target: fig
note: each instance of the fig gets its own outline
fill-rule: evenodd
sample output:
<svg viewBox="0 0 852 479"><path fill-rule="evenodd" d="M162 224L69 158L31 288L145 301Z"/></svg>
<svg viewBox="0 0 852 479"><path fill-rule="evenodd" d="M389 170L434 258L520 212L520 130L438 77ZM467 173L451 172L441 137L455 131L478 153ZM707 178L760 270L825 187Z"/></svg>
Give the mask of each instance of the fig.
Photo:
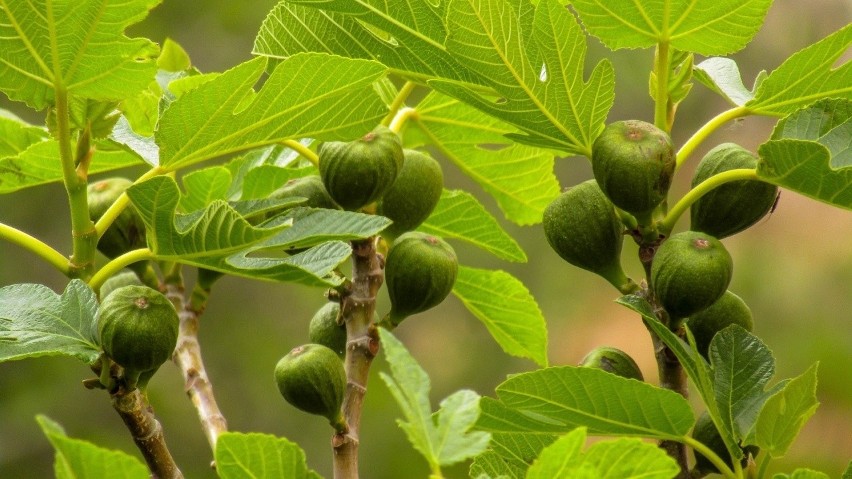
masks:
<svg viewBox="0 0 852 479"><path fill-rule="evenodd" d="M773 207L780 191L777 186L757 180L741 180L720 185L699 198L691 207L690 213L691 219L690 229L706 233L720 239L735 234L748 228L765 216ZM758 158L749 151L734 143L724 143L710 150L698 164L692 180L692 188L716 174L733 169L746 168L752 169L757 167Z"/></svg>
<svg viewBox="0 0 852 479"><path fill-rule="evenodd" d="M543 228L547 241L561 258L573 265L600 275L619 289L629 280L623 270L620 260L623 238L623 226L613 206L600 189L595 180L588 180L565 191L546 207L543 216Z"/></svg>
<svg viewBox="0 0 852 479"><path fill-rule="evenodd" d="M708 307L718 300L726 291L732 277L733 267L732 258L719 240L707 234L693 231L684 231L671 236L660 245L653 259L651 267L651 286L661 304L673 319L683 319Z"/></svg>
<svg viewBox="0 0 852 479"><path fill-rule="evenodd" d="M111 259L132 250L146 247L145 226L141 218L133 206L129 204L102 235L98 242L97 247L104 255ZM132 183L128 178L114 177L92 183L87 187L89 216L93 221L97 221L107 210Z"/></svg>
<svg viewBox="0 0 852 479"><path fill-rule="evenodd" d="M667 133L652 124L637 120L627 120L608 124L592 145L592 162L593 174L601 189L613 204L637 217L641 221L650 216L651 212L665 199L671 183L676 164L675 153L671 139Z"/></svg>
<svg viewBox="0 0 852 479"><path fill-rule="evenodd" d="M322 416L328 419L337 432L346 430L345 421L341 409L347 381L343 363L335 352L323 345L311 343L294 348L277 363L274 372L274 377L279 390L286 401L298 409L308 413Z"/></svg>
<svg viewBox="0 0 852 479"><path fill-rule="evenodd" d="M708 307L690 316L686 323L692 332L695 339L697 350L709 361L709 345L714 335L731 324L736 324L749 331L753 331L753 316L749 307L740 297L730 291L726 291L719 299Z"/></svg>
<svg viewBox="0 0 852 479"><path fill-rule="evenodd" d="M338 322L340 310L340 304L336 302L328 302L315 313L310 322L309 327L309 338L312 343L320 344L325 346L332 350L340 357L344 356L346 347L347 335L345 324Z"/></svg>
<svg viewBox="0 0 852 479"><path fill-rule="evenodd" d="M707 411L704 411L697 420L692 432L692 437L709 448L727 463L728 467L733 467L731 457L718 430L713 422L711 417ZM717 467L704 456L696 451L695 456L696 462L694 468L699 474L690 477L702 477L709 474L720 472ZM742 448L744 456L741 460L741 465L745 468L749 461L749 456L756 457L760 450L756 445L750 445Z"/></svg>
<svg viewBox="0 0 852 479"><path fill-rule="evenodd" d="M269 197L273 199L279 199L295 197L302 197L308 200L300 206L316 208L338 209L339 208L326 190L321 178L315 175L298 178L290 180L284 185L273 192Z"/></svg>
<svg viewBox="0 0 852 479"><path fill-rule="evenodd" d="M579 366L600 369L627 378L642 381L644 380L641 370L634 360L628 354L621 350L613 347L597 347L588 353L581 362Z"/></svg>
<svg viewBox="0 0 852 479"><path fill-rule="evenodd" d="M134 386L140 374L154 371L163 363L170 358L175 348L178 336L179 318L174 306L162 293L145 286L130 285L118 288L104 298L101 303L98 320L98 332L101 345L106 355L123 368L129 386Z"/></svg>
<svg viewBox="0 0 852 479"><path fill-rule="evenodd" d="M415 231L403 234L394 242L386 258L385 275L391 306L388 319L394 327L407 317L427 310L442 302L451 291L457 276L458 266L457 256L453 248L439 237Z"/></svg>
<svg viewBox="0 0 852 479"><path fill-rule="evenodd" d="M404 233L415 229L428 218L437 205L443 189L443 174L439 163L428 154L414 150L406 149L404 153L404 163L396 179L377 205L377 213L392 220L392 224L383 231L383 235L393 239Z"/></svg>
<svg viewBox="0 0 852 479"><path fill-rule="evenodd" d="M105 298L114 291L124 286L129 286L133 285L140 286L143 284L142 282L134 271L127 269L125 269L120 272L107 279L102 285L100 289L100 297Z"/></svg>
<svg viewBox="0 0 852 479"><path fill-rule="evenodd" d="M403 166L404 156L401 140L397 134L386 127L380 125L360 139L350 142L335 141L323 143L318 150L320 176L327 191L337 204L347 210L357 210L379 199L391 186Z"/></svg>

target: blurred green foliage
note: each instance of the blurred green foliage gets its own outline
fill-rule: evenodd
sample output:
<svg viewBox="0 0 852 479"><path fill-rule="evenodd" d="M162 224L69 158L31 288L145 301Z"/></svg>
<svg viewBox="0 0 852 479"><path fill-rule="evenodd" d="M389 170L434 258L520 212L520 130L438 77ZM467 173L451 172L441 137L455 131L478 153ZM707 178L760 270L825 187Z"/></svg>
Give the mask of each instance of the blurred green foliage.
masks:
<svg viewBox="0 0 852 479"><path fill-rule="evenodd" d="M822 363L818 396L823 403L788 456L772 464L778 472L806 465L838 478L852 452L852 397L849 393L852 350L852 215L785 191L776 212L749 231L724 240L736 263L731 289L747 301L755 314L755 331L776 354L778 378L801 374L814 360ZM293 347L307 341L307 324L314 312L325 301L320 290L226 278L216 285L200 333L205 362L231 430L268 432L299 442L306 451L309 465L327 477L331 471L330 430L325 422L287 406L276 389L271 373L278 359ZM48 358L0 365L0 478L52 477L52 451L33 418L41 412L63 424L69 435L139 454L105 394L84 389L79 381L92 375L84 365L68 359ZM522 228L503 222L530 256L529 264L506 264L463 245L454 245L466 265L505 269L522 279L537 299L548 321L551 364L576 364L595 345L620 347L636 358L648 381L656 380L650 342L639 319L613 303L617 293L603 280L563 263L547 245L539 226ZM532 362L506 356L473 317L452 297L436 309L409 319L396 333L432 377L434 404L454 390L466 387L488 396L507 374L534 369ZM210 0L202 4L167 0L130 33L162 42L167 36L181 43L201 71L223 70L249 59L254 34L274 1L236 2ZM762 69L774 69L785 57L850 22L852 5L844 0L813 0L807 3L778 1L770 11L764 29L747 49L736 55L747 84ZM361 459L362 476L377 479L428 476L428 468L394 423L400 412L378 377L371 380L363 415ZM176 368L165 365L149 387L151 401L162 422L177 461L189 478L216 477L209 465L212 457ZM0 196L0 218L66 252L70 247L64 190L59 184ZM621 51L611 55L590 39L589 63L606 54L615 62L617 78L616 105L609 120L632 118L650 120L653 112L645 75L631 76L649 69L651 52ZM4 244L0 246L0 285L27 282L44 283L60 292L67 280L16 247ZM699 85L679 108L673 139L678 143L725 106L722 101ZM705 151L723 141L733 141L753 150L768 134L773 123L764 119L748 119L715 133L685 170L690 170ZM565 187L591 177L587 162L577 157L558 161L556 173ZM472 189L498 217L493 201L444 162L447 186ZM633 246L625 242L624 260L629 275L640 276ZM687 173L678 178L671 195L679 196L689 188ZM446 470L447 477L467 477L465 465ZM370 374L387 369L381 354ZM387 312L387 297L380 298L379 313ZM0 107L19 109L0 97Z"/></svg>

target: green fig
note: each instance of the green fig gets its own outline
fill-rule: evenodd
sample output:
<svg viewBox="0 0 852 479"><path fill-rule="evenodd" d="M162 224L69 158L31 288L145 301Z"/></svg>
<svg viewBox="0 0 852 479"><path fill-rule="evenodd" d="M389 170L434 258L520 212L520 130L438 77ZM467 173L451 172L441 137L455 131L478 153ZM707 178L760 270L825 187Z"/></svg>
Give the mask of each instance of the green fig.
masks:
<svg viewBox="0 0 852 479"><path fill-rule="evenodd" d="M404 155L400 137L385 126L379 126L358 140L350 142L333 141L322 144L319 149L319 169L323 184L334 201L346 210L357 210L379 199L392 185L403 165Z"/></svg>
<svg viewBox="0 0 852 479"><path fill-rule="evenodd" d="M690 316L686 323L692 332L695 339L697 350L709 361L709 346L712 339L718 332L730 325L736 324L749 331L753 331L753 316L747 304L738 296L730 291L726 291L719 299L708 307Z"/></svg>
<svg viewBox="0 0 852 479"><path fill-rule="evenodd" d="M312 318L309 325L309 338L312 343L320 344L325 346L337 353L340 357L344 356L346 347L347 335L345 324L339 322L340 304L336 302L328 302L317 311Z"/></svg>
<svg viewBox="0 0 852 479"><path fill-rule="evenodd" d="M669 135L652 124L637 120L628 120L609 123L593 143L592 152L592 162L593 174L601 189L614 205L636 216L640 222L649 217L652 211L665 199L671 183L676 164L675 152Z"/></svg>
<svg viewBox="0 0 852 479"><path fill-rule="evenodd" d="M388 318L392 326L396 326L407 317L427 310L442 302L452 290L458 272L458 263L456 254L452 247L439 237L419 232L409 232L400 236L393 244L386 259L385 275L391 306Z"/></svg>
<svg viewBox="0 0 852 479"><path fill-rule="evenodd" d="M128 204L101 237L97 245L98 250L109 258L114 258L132 250L146 247L145 226L141 218L133 206ZM114 177L95 182L87 186L89 217L96 222L132 183L128 178Z"/></svg>
<svg viewBox="0 0 852 479"><path fill-rule="evenodd" d="M98 333L101 346L108 357L124 368L129 387L134 386L140 374L153 371L172 356L178 339L179 320L177 312L171 301L161 293L148 287L131 285L118 288L103 299L101 303L98 320Z"/></svg>
<svg viewBox="0 0 852 479"><path fill-rule="evenodd" d="M614 208L598 186L595 180L588 180L565 191L546 207L543 216L543 228L547 241L560 257L572 265L598 274L620 289L629 282L620 261L624 229Z"/></svg>
<svg viewBox="0 0 852 479"><path fill-rule="evenodd" d="M281 199L295 197L302 197L308 200L299 206L318 208L337 209L339 208L326 190L321 178L316 175L312 175L304 177L290 180L287 183L270 194L269 198L274 199Z"/></svg>
<svg viewBox="0 0 852 479"><path fill-rule="evenodd" d="M641 370L634 360L628 354L621 350L613 347L597 347L588 353L583 359L580 364L581 367L586 367L600 369L629 379L644 380Z"/></svg>
<svg viewBox="0 0 852 479"><path fill-rule="evenodd" d="M377 205L377 213L392 220L392 224L383 231L382 235L394 238L416 228L427 219L437 205L443 189L443 174L439 163L428 154L414 150L406 149L404 153L404 163L396 179Z"/></svg>
<svg viewBox="0 0 852 479"><path fill-rule="evenodd" d="M706 446L721 458L722 458L729 467L733 467L733 463L731 457L719 432L707 411L704 411L697 420L692 432L692 437ZM694 469L698 472L690 477L702 477L714 473L720 473L719 469L708 459L697 451L695 453L695 464ZM744 467L748 464L749 456L754 457L760 452L760 447L753 445L749 445L741 449L744 455L741 461L741 466Z"/></svg>
<svg viewBox="0 0 852 479"><path fill-rule="evenodd" d="M708 307L718 300L726 291L732 277L733 267L732 258L720 241L707 234L691 231L685 231L671 236L662 243L654 256L651 268L651 285L659 301L672 318L683 319Z"/></svg>
<svg viewBox="0 0 852 479"><path fill-rule="evenodd" d="M690 208L691 230L704 232L720 239L735 234L748 228L765 216L774 206L779 193L778 186L756 180L741 180L720 185L699 198ZM724 143L710 150L698 164L692 182L693 188L705 180L719 173L730 170L743 168L752 169L757 167L758 158L749 151L733 143Z"/></svg>
<svg viewBox="0 0 852 479"><path fill-rule="evenodd" d="M344 366L337 354L327 347L319 344L306 344L293 349L278 362L274 371L274 377L279 390L286 401L298 409L308 413L322 416L328 419L337 432L346 431L346 423L341 410L347 382Z"/></svg>
<svg viewBox="0 0 852 479"><path fill-rule="evenodd" d="M107 279L102 285L100 289L100 297L105 298L114 291L124 286L129 286L134 285L139 286L143 285L137 274L133 271L129 269L125 269L120 272Z"/></svg>

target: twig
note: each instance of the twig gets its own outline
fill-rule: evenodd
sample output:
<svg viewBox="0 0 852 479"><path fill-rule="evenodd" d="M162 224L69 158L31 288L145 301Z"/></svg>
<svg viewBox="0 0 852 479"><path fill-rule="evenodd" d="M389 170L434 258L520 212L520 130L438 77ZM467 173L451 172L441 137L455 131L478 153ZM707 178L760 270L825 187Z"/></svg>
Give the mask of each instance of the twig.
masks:
<svg viewBox="0 0 852 479"><path fill-rule="evenodd" d="M164 439L162 426L156 418L150 405L138 388L128 392L120 391L112 395L112 404L129 430L135 443L141 452L151 472L154 479L175 479L184 478L173 459Z"/></svg>

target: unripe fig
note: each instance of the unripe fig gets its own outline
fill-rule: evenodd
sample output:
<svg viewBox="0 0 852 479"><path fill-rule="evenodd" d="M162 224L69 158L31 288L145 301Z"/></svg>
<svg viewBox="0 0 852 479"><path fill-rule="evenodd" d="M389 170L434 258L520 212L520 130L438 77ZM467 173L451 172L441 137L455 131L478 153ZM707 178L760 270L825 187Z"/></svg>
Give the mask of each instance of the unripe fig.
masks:
<svg viewBox="0 0 852 479"><path fill-rule="evenodd" d="M309 325L309 338L312 343L320 344L325 346L334 351L337 355L342 357L345 353L347 336L345 324L337 322L340 311L340 304L336 302L328 302L317 311L312 318Z"/></svg>
<svg viewBox="0 0 852 479"><path fill-rule="evenodd" d="M443 187L443 174L439 163L428 154L407 148L404 152L405 160L397 178L378 203L377 213L392 220L392 224L384 230L382 234L391 238L397 237L405 232L413 230L429 217L439 201Z"/></svg>
<svg viewBox="0 0 852 479"><path fill-rule="evenodd" d="M641 219L649 216L652 210L665 199L670 186L676 164L675 155L671 139L667 133L652 124L637 120L627 120L608 124L592 145L592 165L594 176L603 191L613 204Z"/></svg>
<svg viewBox="0 0 852 479"><path fill-rule="evenodd" d="M756 180L741 180L723 184L715 188L697 200L690 208L691 230L701 231L720 239L747 229L761 219L772 209L779 194L778 186ZM756 168L758 160L751 152L733 143L724 143L710 150L697 166L692 182L692 188L714 175L728 170L744 168Z"/></svg>
<svg viewBox="0 0 852 479"><path fill-rule="evenodd" d="M613 347L597 347L588 353L583 359L580 364L581 367L586 367L600 369L604 370L622 377L643 381L644 380L641 370L634 360L628 354L621 350Z"/></svg>
<svg viewBox="0 0 852 479"><path fill-rule="evenodd" d="M707 446L721 458L722 458L729 467L733 467L732 459L719 432L707 411L704 411L697 420L692 432L692 438ZM718 468L704 456L696 451L695 454L696 463L694 469L700 473L694 477L702 477L709 474L720 472ZM749 456L755 457L761 449L753 444L742 448L744 455L740 463L744 467L748 464Z"/></svg>
<svg viewBox="0 0 852 479"><path fill-rule="evenodd" d="M404 159L402 144L398 135L386 127L379 126L358 140L350 142L325 142L319 149L319 170L324 186L334 201L346 210L356 210L377 200L389 189L402 167Z"/></svg>
<svg viewBox="0 0 852 479"><path fill-rule="evenodd" d="M146 247L145 226L141 218L133 206L129 204L102 235L97 245L98 250L109 258L114 258L132 250ZM97 221L132 183L129 179L118 177L106 179L90 184L87 191L89 215L93 221Z"/></svg>
<svg viewBox="0 0 852 479"><path fill-rule="evenodd" d="M131 285L118 288L102 300L98 320L98 331L101 345L107 356L124 368L129 385L134 386L139 374L155 370L163 363L170 358L175 348L178 335L179 320L177 312L169 299L159 292L148 287Z"/></svg>
<svg viewBox="0 0 852 479"><path fill-rule="evenodd" d="M622 268L620 260L623 238L623 227L613 206L600 189L595 180L588 180L565 191L546 208L543 215L543 228L548 242L561 258L573 265L600 275L619 289L629 281Z"/></svg>
<svg viewBox="0 0 852 479"><path fill-rule="evenodd" d="M308 200L299 206L318 208L337 209L339 208L326 190L321 178L315 175L293 179L289 181L284 185L270 194L269 198L276 199L281 199L295 197L302 197Z"/></svg>
<svg viewBox="0 0 852 479"><path fill-rule="evenodd" d="M731 280L733 269L732 258L719 240L707 234L691 231L685 231L671 236L660 245L653 260L651 270L651 285L659 301L672 318L685 318L712 305L724 294Z"/></svg>
<svg viewBox="0 0 852 479"><path fill-rule="evenodd" d="M753 316L749 307L740 297L730 291L726 291L721 298L708 307L690 316L686 323L692 332L695 339L697 350L709 361L709 345L714 335L731 324L736 324L749 331L753 331Z"/></svg>
<svg viewBox="0 0 852 479"><path fill-rule="evenodd" d="M125 269L104 281L100 289L100 297L105 298L114 291L122 287L134 285L137 286L143 286L142 282L134 271L127 269Z"/></svg>
<svg viewBox="0 0 852 479"><path fill-rule="evenodd" d="M439 237L419 232L409 232L400 236L393 244L386 259L385 275L391 306L388 318L392 326L396 326L407 317L427 310L442 302L451 291L457 276L458 266L457 256L453 248Z"/></svg>
<svg viewBox="0 0 852 479"><path fill-rule="evenodd" d="M347 381L343 363L335 352L325 346L317 344L306 344L293 349L278 362L275 368L274 375L279 391L288 403L305 412L326 417L337 431L347 430L341 409Z"/></svg>

